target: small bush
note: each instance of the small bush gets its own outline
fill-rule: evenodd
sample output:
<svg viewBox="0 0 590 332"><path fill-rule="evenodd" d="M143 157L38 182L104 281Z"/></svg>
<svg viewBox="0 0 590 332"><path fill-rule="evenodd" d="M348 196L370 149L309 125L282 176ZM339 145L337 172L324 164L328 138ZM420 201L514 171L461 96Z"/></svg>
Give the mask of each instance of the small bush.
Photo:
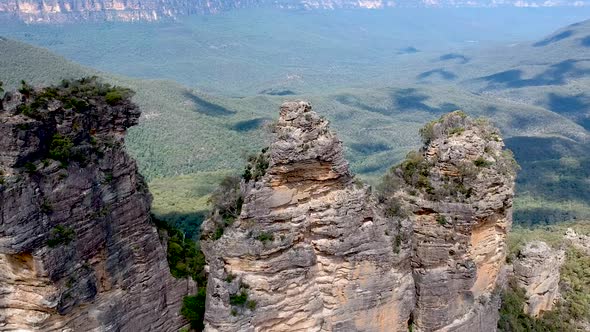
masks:
<svg viewBox="0 0 590 332"><path fill-rule="evenodd" d="M251 180L257 181L263 176L264 176L269 166L268 148L263 148L261 152L256 156L250 156L248 159L248 163L245 168L242 177L247 183Z"/></svg>
<svg viewBox="0 0 590 332"><path fill-rule="evenodd" d="M272 242L273 240L274 242L274 236L271 234L267 232L262 232L262 233L258 235L257 240L261 241L261 242L265 243L268 241Z"/></svg>
<svg viewBox="0 0 590 332"><path fill-rule="evenodd" d="M204 328L203 320L204 320L206 297L206 290L204 287L200 287L196 295L190 296L184 296L181 311L182 316L186 318L189 322L192 328L198 331L202 331Z"/></svg>
<svg viewBox="0 0 590 332"><path fill-rule="evenodd" d="M254 300L248 300L246 303L246 307L251 310L255 310L256 306L257 306L257 302Z"/></svg>
<svg viewBox="0 0 590 332"><path fill-rule="evenodd" d="M448 135L451 136L458 134L462 134L465 130L465 128L461 127L453 127L455 128L451 128L448 132Z"/></svg>
<svg viewBox="0 0 590 332"><path fill-rule="evenodd" d="M60 245L67 245L75 238L75 233L72 229L62 225L58 225L50 231L50 235L47 241L47 244L51 249Z"/></svg>
<svg viewBox="0 0 590 332"><path fill-rule="evenodd" d="M124 96L123 95L120 91L116 90L112 91L110 91L106 93L105 97L105 101L110 105L113 106L119 103L123 100Z"/></svg>
<svg viewBox="0 0 590 332"><path fill-rule="evenodd" d="M248 295L246 291L247 290L243 290L238 294L234 294L230 295L230 304L236 306L244 306L248 300Z"/></svg>
<svg viewBox="0 0 590 332"><path fill-rule="evenodd" d="M473 161L474 165L480 168L486 168L492 165L492 162L487 161L487 160L482 157L480 157Z"/></svg>
<svg viewBox="0 0 590 332"><path fill-rule="evenodd" d="M439 123L439 121L431 121L419 130L419 133L421 137L424 144L427 144L431 142L434 138L434 128L437 123Z"/></svg>
<svg viewBox="0 0 590 332"><path fill-rule="evenodd" d="M63 136L59 134L55 134L52 139L49 150L49 158L65 163L69 160L72 155L72 149L74 145L71 139Z"/></svg>
<svg viewBox="0 0 590 332"><path fill-rule="evenodd" d="M438 224L443 226L447 224L447 220L446 217L440 214L439 214L436 219Z"/></svg>
<svg viewBox="0 0 590 332"><path fill-rule="evenodd" d="M52 212L53 210L52 206L50 204L47 200L44 200L40 207L41 212L47 214Z"/></svg>
<svg viewBox="0 0 590 332"><path fill-rule="evenodd" d="M24 164L25 171L28 173L33 173L37 171L36 165L30 162L28 162Z"/></svg>

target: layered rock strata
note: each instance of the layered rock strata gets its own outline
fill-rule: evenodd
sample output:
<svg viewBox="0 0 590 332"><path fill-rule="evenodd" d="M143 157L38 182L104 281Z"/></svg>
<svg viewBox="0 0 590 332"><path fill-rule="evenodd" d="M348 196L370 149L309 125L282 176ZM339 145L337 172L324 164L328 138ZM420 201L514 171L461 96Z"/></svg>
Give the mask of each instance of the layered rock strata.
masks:
<svg viewBox="0 0 590 332"><path fill-rule="evenodd" d="M270 165L266 173L259 181L243 183L244 201L240 216L224 233L221 239L205 241L203 248L209 263L209 275L206 320L206 331L400 331L407 329L407 321L414 304L414 287L409 262L408 226L406 221L387 219L377 207L368 187L354 181L343 156L341 143L328 128L328 123L312 111L309 103L293 102L282 105L276 131L278 138L270 147ZM243 308L232 301L242 292L255 304Z"/></svg>
<svg viewBox="0 0 590 332"><path fill-rule="evenodd" d="M151 198L134 162L124 150L123 142L126 129L138 123L139 109L126 99L112 98L106 103L103 86L80 84L73 96L74 87L36 91L24 86L21 93L10 94L4 98L4 110L0 111L0 331L176 331L187 323L179 314L182 297L193 288L188 282L173 279L169 272L165 252L149 214ZM101 89L104 93L89 95Z"/></svg>
<svg viewBox="0 0 590 332"><path fill-rule="evenodd" d="M460 113L453 113L426 127L427 145L386 176L382 193L377 195L351 175L343 156L341 143L328 128L328 123L311 110L310 104L303 102L289 102L282 105L276 128L276 139L265 153L269 159L269 166L259 178L253 177L249 167L239 187L243 203L235 218L225 219L216 212L203 226L203 249L209 265L209 276L205 322L207 331L408 331L495 331L499 299L491 295L497 286L505 258L505 236L510 226L514 178L514 165L511 157L502 151L503 143L495 129L484 123L477 123Z"/></svg>
<svg viewBox="0 0 590 332"><path fill-rule="evenodd" d="M543 312L551 310L554 304L559 297L560 269L565 260L565 252L562 250L555 250L549 247L546 243L539 241L534 241L527 244L519 253L513 265L514 275L517 285L525 290L526 301L524 311L528 314L534 317L538 317Z"/></svg>
<svg viewBox="0 0 590 332"><path fill-rule="evenodd" d="M504 145L497 130L484 121L474 121L458 110L444 116L439 120L428 124L420 131L426 145L417 153L411 154L394 172L401 180L404 191L400 198L408 203L413 217L413 239L414 253L412 257L413 274L416 285L417 304L413 317L416 331L495 331L498 317L499 298L494 291L502 279L502 273L506 255L506 236L512 222L512 205L516 165L509 151L503 150Z"/></svg>

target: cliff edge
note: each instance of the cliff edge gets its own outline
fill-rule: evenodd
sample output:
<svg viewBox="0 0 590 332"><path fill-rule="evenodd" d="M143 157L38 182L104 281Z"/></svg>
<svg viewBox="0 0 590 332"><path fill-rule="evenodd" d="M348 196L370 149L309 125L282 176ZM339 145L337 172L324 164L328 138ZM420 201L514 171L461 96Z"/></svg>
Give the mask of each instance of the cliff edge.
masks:
<svg viewBox="0 0 590 332"><path fill-rule="evenodd" d="M98 83L93 78L77 81L64 81L61 85L38 90L24 84L19 91L5 95L0 113L0 331L176 331L186 323L179 313L182 299L191 289L189 282L174 279L170 274L165 251L149 213L151 197L135 163L123 149L126 128L137 124L140 112L129 100L130 91Z"/></svg>

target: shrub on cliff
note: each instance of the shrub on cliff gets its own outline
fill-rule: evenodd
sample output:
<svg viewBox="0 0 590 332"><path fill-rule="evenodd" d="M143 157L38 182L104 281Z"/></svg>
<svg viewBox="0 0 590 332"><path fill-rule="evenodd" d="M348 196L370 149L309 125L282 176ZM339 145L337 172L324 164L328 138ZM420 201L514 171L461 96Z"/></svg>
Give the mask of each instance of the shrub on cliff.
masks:
<svg viewBox="0 0 590 332"><path fill-rule="evenodd" d="M52 159L63 162L63 163L67 162L72 154L71 150L74 145L71 139L63 136L59 134L55 134L52 139L49 149L49 157Z"/></svg>
<svg viewBox="0 0 590 332"><path fill-rule="evenodd" d="M186 296L183 298L183 302L181 310L181 314L190 322L191 328L201 332L204 328L203 322L205 313L206 289L202 287L198 291L196 295L190 296Z"/></svg>
<svg viewBox="0 0 590 332"><path fill-rule="evenodd" d="M47 244L51 249L60 245L65 245L69 244L73 240L75 236L75 231L70 228L62 225L58 225L50 231L50 235L47 241Z"/></svg>
<svg viewBox="0 0 590 332"><path fill-rule="evenodd" d="M204 268L206 263L204 255L198 247L195 241L189 238L186 238L180 230L164 221L157 218L152 215L152 219L156 225L158 229L166 232L167 236L167 258L171 274L177 278L183 278L190 277L197 282L200 287L206 284L206 278Z"/></svg>
<svg viewBox="0 0 590 332"><path fill-rule="evenodd" d="M123 102L130 99L133 94L131 90L101 82L95 75L77 80L63 80L60 85L55 85L40 89L36 89L29 85L23 81L19 90L24 98L24 102L17 107L18 113L37 119L41 119L50 102L55 101L61 102L63 109L73 110L77 112L84 112L88 110L91 104L101 103L105 103L112 106Z"/></svg>

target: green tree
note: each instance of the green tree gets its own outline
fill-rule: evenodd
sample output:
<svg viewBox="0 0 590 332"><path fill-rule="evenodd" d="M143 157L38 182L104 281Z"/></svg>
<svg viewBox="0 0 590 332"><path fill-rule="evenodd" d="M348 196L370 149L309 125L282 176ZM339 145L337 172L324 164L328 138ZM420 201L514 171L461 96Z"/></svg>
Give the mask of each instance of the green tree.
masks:
<svg viewBox="0 0 590 332"><path fill-rule="evenodd" d="M206 287L200 287L196 295L190 296L185 296L183 299L183 304L181 309L181 313L190 323L192 328L198 331L202 331L204 327L203 321L205 312L206 292Z"/></svg>

